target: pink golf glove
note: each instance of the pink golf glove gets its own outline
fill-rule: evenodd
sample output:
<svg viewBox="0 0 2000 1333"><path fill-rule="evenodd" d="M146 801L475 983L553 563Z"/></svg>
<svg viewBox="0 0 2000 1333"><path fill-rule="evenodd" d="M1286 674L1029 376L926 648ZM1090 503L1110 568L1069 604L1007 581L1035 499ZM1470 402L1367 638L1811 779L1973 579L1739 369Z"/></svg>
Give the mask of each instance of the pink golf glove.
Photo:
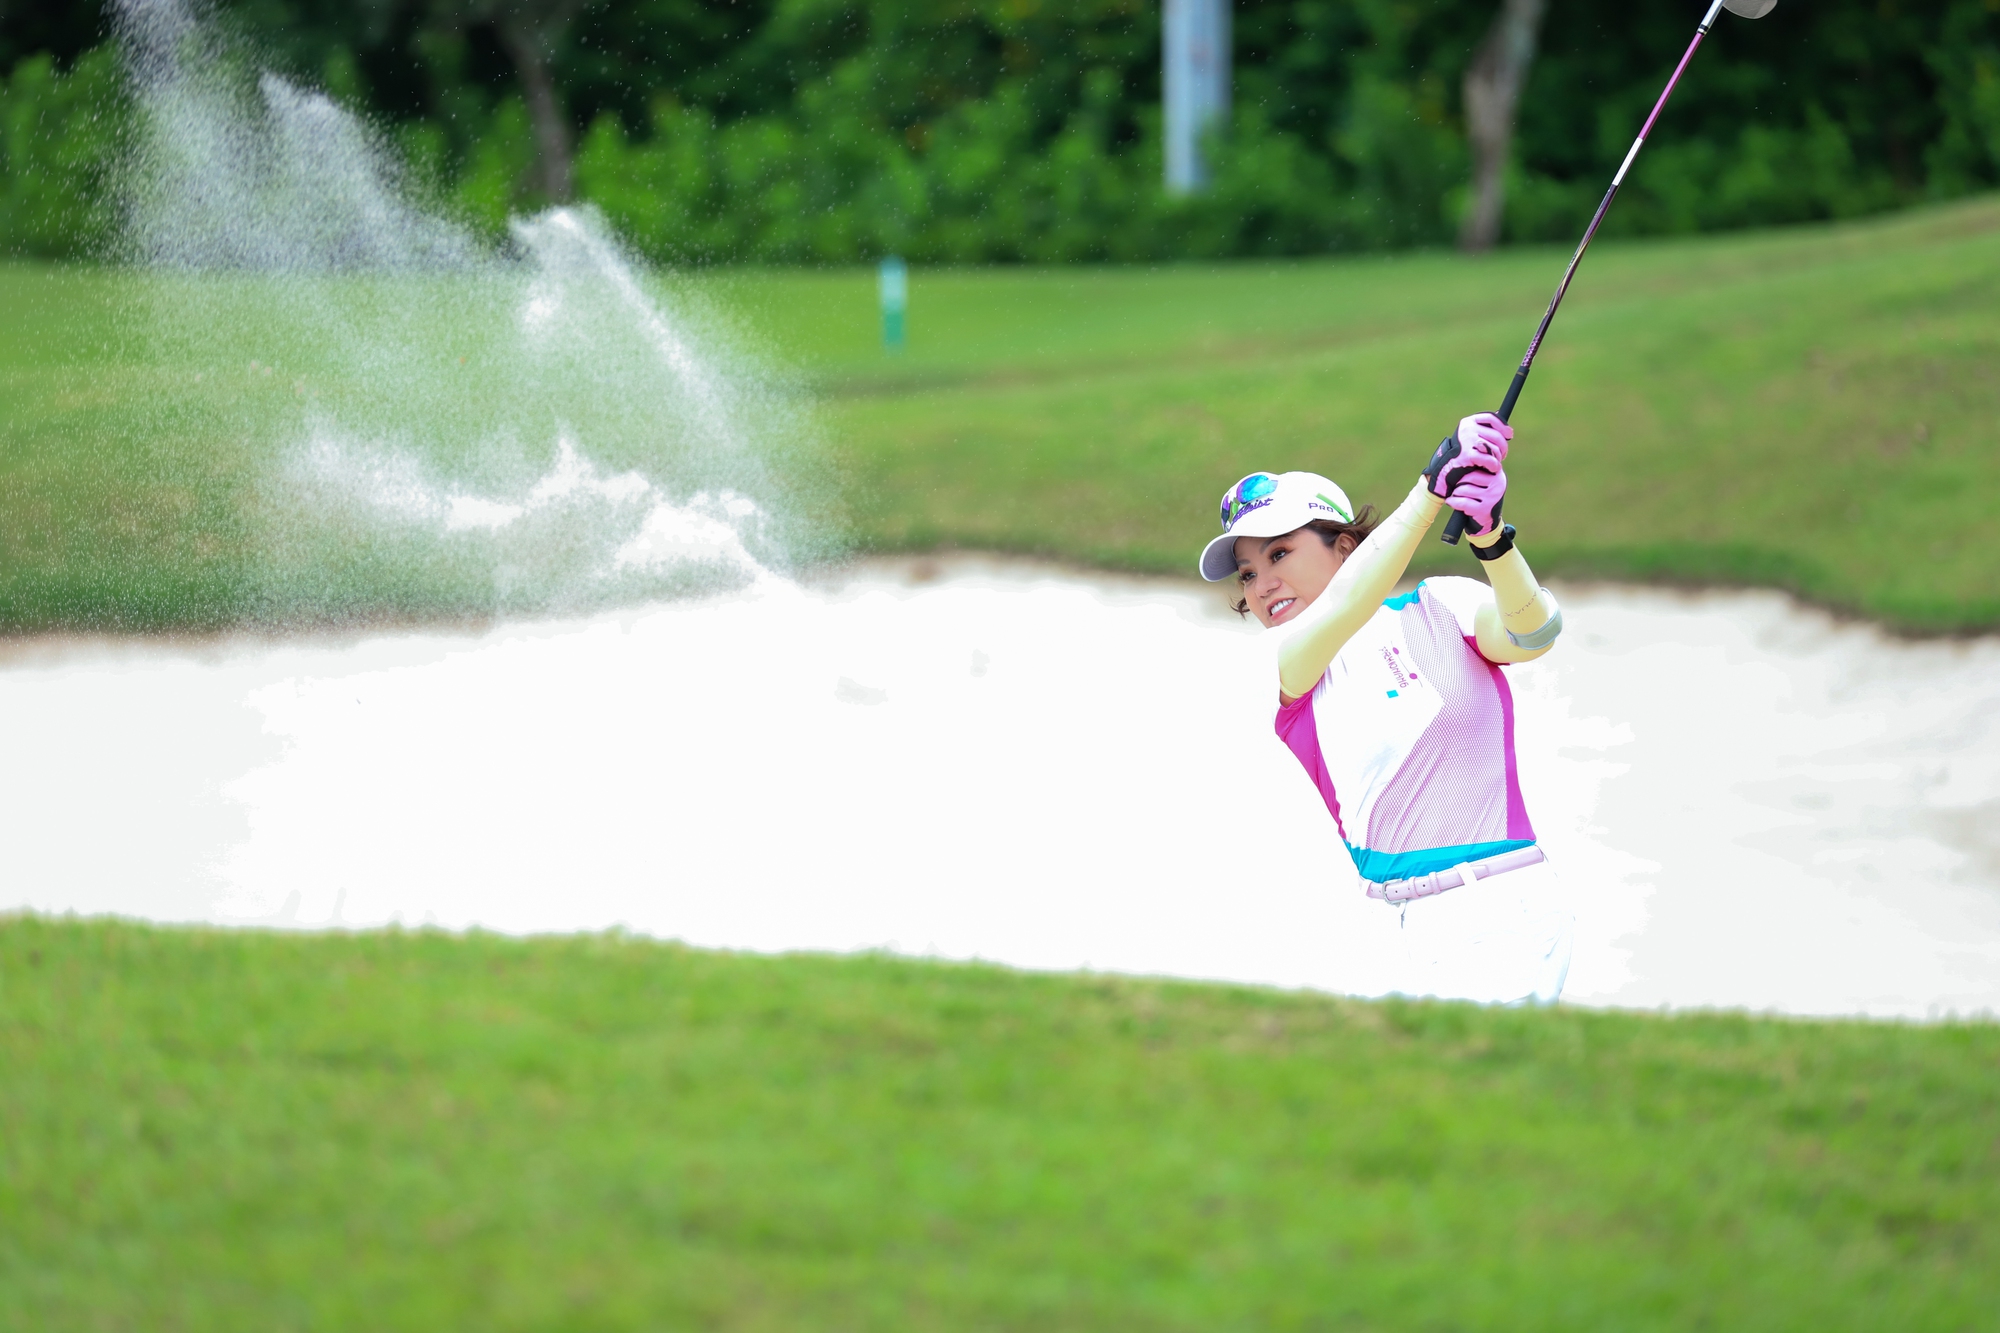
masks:
<svg viewBox="0 0 2000 1333"><path fill-rule="evenodd" d="M1442 442L1423 474L1431 494L1446 499L1454 494L1465 477L1477 473L1498 474L1501 470L1514 431L1494 414L1486 411L1462 419L1455 435Z"/></svg>
<svg viewBox="0 0 2000 1333"><path fill-rule="evenodd" d="M1488 471L1477 469L1467 469L1450 496L1444 501L1448 507L1466 515L1469 531L1474 535L1483 535L1494 530L1499 521L1499 516L1507 485L1505 470Z"/></svg>

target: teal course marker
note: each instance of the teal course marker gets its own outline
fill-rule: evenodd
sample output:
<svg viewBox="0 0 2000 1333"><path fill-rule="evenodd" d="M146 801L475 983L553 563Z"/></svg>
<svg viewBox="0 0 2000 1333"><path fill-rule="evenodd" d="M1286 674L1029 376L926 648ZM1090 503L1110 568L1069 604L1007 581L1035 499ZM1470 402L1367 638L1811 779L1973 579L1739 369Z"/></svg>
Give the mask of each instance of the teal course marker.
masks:
<svg viewBox="0 0 2000 1333"><path fill-rule="evenodd" d="M884 347L891 352L898 352L904 347L906 339L907 269L903 259L892 254L881 261L878 274L878 283L882 320Z"/></svg>

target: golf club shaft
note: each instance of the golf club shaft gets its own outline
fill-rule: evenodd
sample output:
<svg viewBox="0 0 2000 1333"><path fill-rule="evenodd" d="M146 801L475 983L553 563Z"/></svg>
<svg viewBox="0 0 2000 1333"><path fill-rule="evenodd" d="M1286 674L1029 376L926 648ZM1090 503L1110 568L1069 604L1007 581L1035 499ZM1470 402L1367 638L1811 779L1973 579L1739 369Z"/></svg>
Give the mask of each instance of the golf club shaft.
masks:
<svg viewBox="0 0 2000 1333"><path fill-rule="evenodd" d="M1648 138L1686 69L1723 8L1723 0L1714 0L1708 12L1601 201L1568 266L1514 376L1496 415L1504 422L1508 421L1528 378L1536 356L1590 244L1596 234L1631 167ZM1441 538L1446 544L1457 545L1467 524L1466 515L1454 511Z"/></svg>

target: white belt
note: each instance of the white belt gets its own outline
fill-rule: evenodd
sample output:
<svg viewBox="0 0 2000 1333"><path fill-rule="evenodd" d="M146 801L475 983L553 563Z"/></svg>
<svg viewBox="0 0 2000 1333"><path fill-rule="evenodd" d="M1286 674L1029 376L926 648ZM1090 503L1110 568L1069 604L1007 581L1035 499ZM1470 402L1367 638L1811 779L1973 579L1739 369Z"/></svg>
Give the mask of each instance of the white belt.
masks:
<svg viewBox="0 0 2000 1333"><path fill-rule="evenodd" d="M1465 863L1424 876L1381 883L1363 880L1368 897L1391 903L1400 903L1436 895L1470 883L1477 878L1485 878L1541 863L1547 859L1539 846L1530 846L1473 862Z"/></svg>

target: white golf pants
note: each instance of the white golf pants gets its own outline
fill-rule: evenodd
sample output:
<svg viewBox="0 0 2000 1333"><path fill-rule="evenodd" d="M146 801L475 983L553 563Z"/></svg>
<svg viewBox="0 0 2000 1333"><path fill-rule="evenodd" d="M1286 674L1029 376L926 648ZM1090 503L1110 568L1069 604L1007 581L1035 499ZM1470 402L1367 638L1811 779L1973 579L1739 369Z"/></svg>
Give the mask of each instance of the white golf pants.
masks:
<svg viewBox="0 0 2000 1333"><path fill-rule="evenodd" d="M1559 879L1550 863L1546 861L1424 898L1384 907L1399 914L1399 935L1405 955L1400 993L1494 1004L1554 1003L1561 994L1570 962L1574 921Z"/></svg>

